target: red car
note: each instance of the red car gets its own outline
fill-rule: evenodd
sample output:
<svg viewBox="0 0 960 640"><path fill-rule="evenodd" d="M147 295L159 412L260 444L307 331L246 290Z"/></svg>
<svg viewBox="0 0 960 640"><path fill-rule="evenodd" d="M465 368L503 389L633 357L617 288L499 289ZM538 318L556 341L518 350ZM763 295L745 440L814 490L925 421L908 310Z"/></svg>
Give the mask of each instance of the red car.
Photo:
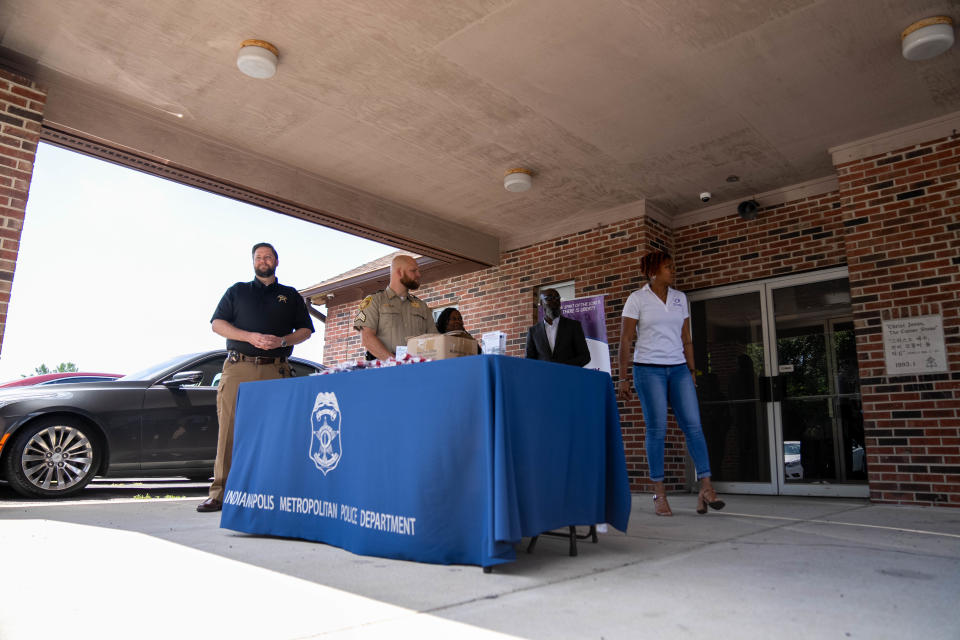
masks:
<svg viewBox="0 0 960 640"><path fill-rule="evenodd" d="M59 372L28 377L0 384L0 388L21 386L48 385L67 383L94 382L114 380L123 376L122 374L81 372Z"/></svg>

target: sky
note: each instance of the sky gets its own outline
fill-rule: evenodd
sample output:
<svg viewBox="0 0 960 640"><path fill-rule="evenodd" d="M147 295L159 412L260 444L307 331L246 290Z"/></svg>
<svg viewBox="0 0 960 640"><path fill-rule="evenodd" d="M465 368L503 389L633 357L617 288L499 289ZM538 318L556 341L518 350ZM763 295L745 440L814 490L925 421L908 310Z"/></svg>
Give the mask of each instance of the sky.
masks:
<svg viewBox="0 0 960 640"><path fill-rule="evenodd" d="M281 283L302 289L394 251L390 247L43 143L39 146L32 178L0 358L0 382L31 375L43 363L52 369L62 362L73 362L83 371L131 373L180 354L223 348L226 341L211 331L210 318L224 291L235 282L253 280L251 249L256 242L272 242L280 256L276 275ZM314 318L317 331L310 340L295 347L294 355L321 362L323 351L323 324Z"/></svg>

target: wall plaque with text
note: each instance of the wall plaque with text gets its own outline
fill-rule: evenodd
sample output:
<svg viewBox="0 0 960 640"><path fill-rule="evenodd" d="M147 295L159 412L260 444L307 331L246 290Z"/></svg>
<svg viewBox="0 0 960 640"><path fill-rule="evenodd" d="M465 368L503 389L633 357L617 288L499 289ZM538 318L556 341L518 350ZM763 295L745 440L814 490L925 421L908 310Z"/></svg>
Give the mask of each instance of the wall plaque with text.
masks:
<svg viewBox="0 0 960 640"><path fill-rule="evenodd" d="M893 376L900 375L939 373L948 372L942 314L903 318L883 321L882 329L887 375Z"/></svg>

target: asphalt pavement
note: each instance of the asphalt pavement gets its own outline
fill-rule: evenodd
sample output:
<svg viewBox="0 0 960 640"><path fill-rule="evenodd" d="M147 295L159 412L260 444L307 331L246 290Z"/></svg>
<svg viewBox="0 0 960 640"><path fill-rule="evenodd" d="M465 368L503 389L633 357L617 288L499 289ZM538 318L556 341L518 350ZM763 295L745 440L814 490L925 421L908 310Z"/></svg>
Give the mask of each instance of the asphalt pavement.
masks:
<svg viewBox="0 0 960 640"><path fill-rule="evenodd" d="M542 537L532 555L523 540L516 561L485 575L479 567L433 565L360 556L324 544L242 534L219 528L219 514L198 514L194 508L206 494L203 484L148 480L98 481L74 500L43 502L23 500L0 485L0 546L4 550L0 583L0 639L71 638L222 638L291 639L318 638L770 638L960 638L960 509L875 505L863 500L727 495L728 508L702 516L695 514L695 495L671 495L674 518L655 518L648 495L635 496L629 531L603 533L598 544L580 541L578 557L569 557L565 540Z"/></svg>

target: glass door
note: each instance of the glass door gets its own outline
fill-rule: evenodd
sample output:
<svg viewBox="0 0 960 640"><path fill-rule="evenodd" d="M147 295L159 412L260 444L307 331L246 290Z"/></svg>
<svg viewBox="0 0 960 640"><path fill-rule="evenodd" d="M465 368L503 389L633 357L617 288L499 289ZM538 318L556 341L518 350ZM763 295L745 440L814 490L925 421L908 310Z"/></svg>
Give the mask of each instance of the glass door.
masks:
<svg viewBox="0 0 960 640"><path fill-rule="evenodd" d="M848 280L844 277L821 281L771 287L775 343L776 368L771 384L777 422L783 450L780 493L795 495L829 495L866 496L866 476L858 372Z"/></svg>
<svg viewBox="0 0 960 640"><path fill-rule="evenodd" d="M696 363L699 369L698 390L714 481L725 492L804 495L868 496L858 375L849 289L845 268L691 293L689 297Z"/></svg>
<svg viewBox="0 0 960 640"><path fill-rule="evenodd" d="M698 374L697 381L702 423L707 443L713 480L723 490L731 492L772 493L776 490L773 480L775 469L771 464L771 414L769 404L762 399L760 381L768 366L763 329L766 305L761 285L725 289L722 296L691 300L691 323Z"/></svg>

